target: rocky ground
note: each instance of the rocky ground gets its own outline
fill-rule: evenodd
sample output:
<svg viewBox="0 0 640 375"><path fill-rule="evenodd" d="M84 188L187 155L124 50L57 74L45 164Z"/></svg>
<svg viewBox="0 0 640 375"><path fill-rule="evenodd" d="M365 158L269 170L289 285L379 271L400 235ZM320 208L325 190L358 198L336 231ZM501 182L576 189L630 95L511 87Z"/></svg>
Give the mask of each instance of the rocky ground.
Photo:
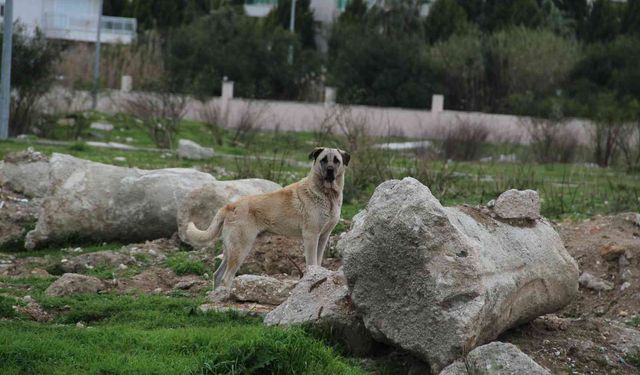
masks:
<svg viewBox="0 0 640 375"><path fill-rule="evenodd" d="M516 345L537 362L557 373L588 374L626 374L639 373L640 357L632 354L640 350L640 221L637 214L621 214L613 216L599 216L583 221L565 221L556 225L568 251L580 265L581 285L578 298L563 310L508 331L499 339ZM3 188L0 196L0 276L45 277L59 277L64 274L77 274L89 276L96 284L79 279L82 287L93 286L95 290L122 293L151 293L171 295L199 295L210 289L212 272L219 260L210 252L193 250L185 247L175 238L126 245L80 246L53 251L14 252L27 228L35 222L40 203ZM304 264L300 242L277 236L259 238L251 255L238 274L270 276L258 280L245 277L245 284L238 280L232 292L233 302L209 301L201 309L234 309L262 315L274 309L283 298L273 300L273 295L285 295L300 277ZM44 311L35 300L25 297L17 311L30 319L50 321L56 311ZM53 284L47 293L63 295L78 292L73 275L64 285ZM8 295L12 289L23 289L29 286L10 283L11 278L4 278L0 288ZM335 271L340 265L340 259L331 257L325 260L324 266ZM336 237L330 243L335 246Z"/></svg>
<svg viewBox="0 0 640 375"><path fill-rule="evenodd" d="M589 374L637 374L640 366L640 357L628 353L636 352L640 347L640 267L640 221L637 214L621 214L613 216L597 216L591 219L577 222L566 221L556 225L569 253L577 260L583 279L585 273L592 275L596 283L581 283L578 299L556 314L544 316L529 324L524 325L506 333L502 339L513 343L539 363L551 369L556 373Z"/></svg>

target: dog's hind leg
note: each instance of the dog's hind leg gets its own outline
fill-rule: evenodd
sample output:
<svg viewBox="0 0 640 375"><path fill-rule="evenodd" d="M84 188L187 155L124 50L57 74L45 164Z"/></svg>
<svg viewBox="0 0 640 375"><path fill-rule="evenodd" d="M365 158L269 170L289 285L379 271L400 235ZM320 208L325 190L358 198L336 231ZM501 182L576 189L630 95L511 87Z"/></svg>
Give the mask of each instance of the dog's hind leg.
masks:
<svg viewBox="0 0 640 375"><path fill-rule="evenodd" d="M225 263L225 269L220 271L222 271L220 276L217 275L218 271L216 271L216 288L218 284L217 278L221 278L221 284L228 288L230 288L236 273L250 252L252 248L258 233L257 231L248 230L245 228L236 227L231 229L228 234L223 236L223 240L225 249L225 255L224 259Z"/></svg>
<svg viewBox="0 0 640 375"><path fill-rule="evenodd" d="M218 288L221 284L223 279L223 276L227 268L227 259L225 256L217 269L214 274L214 290Z"/></svg>

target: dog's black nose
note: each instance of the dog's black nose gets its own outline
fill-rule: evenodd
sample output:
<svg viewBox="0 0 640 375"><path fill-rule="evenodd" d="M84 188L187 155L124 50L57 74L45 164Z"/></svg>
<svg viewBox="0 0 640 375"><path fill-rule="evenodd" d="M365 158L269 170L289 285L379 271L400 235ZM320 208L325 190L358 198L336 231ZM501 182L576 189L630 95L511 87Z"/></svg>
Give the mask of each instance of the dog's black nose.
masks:
<svg viewBox="0 0 640 375"><path fill-rule="evenodd" d="M334 168L332 167L327 167L326 172L326 174L325 179L328 181L333 181L335 178L334 172Z"/></svg>

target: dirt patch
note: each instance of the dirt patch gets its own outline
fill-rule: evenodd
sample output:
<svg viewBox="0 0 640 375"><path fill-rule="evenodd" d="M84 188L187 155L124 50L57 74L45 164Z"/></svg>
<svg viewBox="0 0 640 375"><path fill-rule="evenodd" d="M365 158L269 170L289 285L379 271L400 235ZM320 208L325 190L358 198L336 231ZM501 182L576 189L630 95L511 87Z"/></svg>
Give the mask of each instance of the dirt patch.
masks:
<svg viewBox="0 0 640 375"><path fill-rule="evenodd" d="M115 290L122 293L165 293L171 291L178 282L178 278L173 271L165 268L157 267L151 267L138 274L129 279L118 279Z"/></svg>
<svg viewBox="0 0 640 375"><path fill-rule="evenodd" d="M210 282L198 276L194 275L177 276L172 270L160 267L153 266L130 278L116 279L114 290L120 293L143 293L166 294L176 292L191 295L197 294L206 289L211 287Z"/></svg>
<svg viewBox="0 0 640 375"><path fill-rule="evenodd" d="M151 241L146 241L143 243L139 243L126 245L123 249L128 252L132 255L139 254L148 254L152 255L173 253L179 251L181 244L176 232L171 238L162 238Z"/></svg>
<svg viewBox="0 0 640 375"><path fill-rule="evenodd" d="M53 315L42 308L39 303L29 296L25 296L22 301L25 305L19 305L13 306L16 312L25 316L32 320L39 322L49 322L53 319Z"/></svg>
<svg viewBox="0 0 640 375"><path fill-rule="evenodd" d="M286 275L300 277L300 271L304 272L305 265L305 261L302 248L302 241L298 239L293 239L282 236L262 236L257 239L252 251L240 268L238 275L244 274L271 275L269 276ZM323 262L323 266L332 270L337 270L341 264L341 260L334 258L325 258ZM335 242L336 239L332 238L330 242Z"/></svg>
<svg viewBox="0 0 640 375"><path fill-rule="evenodd" d="M640 315L640 227L634 223L635 214L621 214L614 216L598 216L588 220L576 223L568 222L559 224L557 228L563 240L568 251L579 264L580 272L587 272L613 284L613 289L609 291L598 291L580 288L578 297L573 303L563 310L563 315L576 318L595 317L603 317L619 320L627 320L636 315Z"/></svg>
<svg viewBox="0 0 640 375"><path fill-rule="evenodd" d="M634 365L639 358L640 350L640 332L625 326L617 322L600 318L571 319L558 317L554 315L549 315L536 319L531 323L510 331L498 339L513 343L537 362L548 368L555 374L565 373L576 374L637 374L639 370Z"/></svg>
<svg viewBox="0 0 640 375"><path fill-rule="evenodd" d="M556 225L568 251L577 261L581 273L586 272L613 284L613 289L608 291L597 291L580 286L577 298L569 305L555 315L547 315L506 333L499 339L513 343L535 360L555 373L590 374L638 374L640 366L640 331L635 328L640 322L640 227L636 222L636 214L620 214L613 216L597 216L591 219L577 222L567 221Z"/></svg>

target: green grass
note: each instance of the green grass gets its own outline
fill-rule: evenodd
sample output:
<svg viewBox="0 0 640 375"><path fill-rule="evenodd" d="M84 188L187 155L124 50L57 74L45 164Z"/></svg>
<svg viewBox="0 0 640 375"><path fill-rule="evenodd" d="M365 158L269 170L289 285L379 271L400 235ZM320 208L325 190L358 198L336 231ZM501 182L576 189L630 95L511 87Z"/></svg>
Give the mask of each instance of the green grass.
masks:
<svg viewBox="0 0 640 375"><path fill-rule="evenodd" d="M635 315L628 320L626 322L627 325L637 328L640 328L640 315Z"/></svg>
<svg viewBox="0 0 640 375"><path fill-rule="evenodd" d="M175 272L179 276L188 274L201 275L205 274L208 270L206 266L203 262L198 260L190 259L189 254L184 252L179 252L170 255L166 261L166 265Z"/></svg>
<svg viewBox="0 0 640 375"><path fill-rule="evenodd" d="M3 374L61 374L84 373L109 374L338 374L363 374L361 370L349 364L319 342L296 330L285 331L263 327L257 324L245 325L198 326L147 330L128 326L114 326L83 329L74 327L42 325L28 322L12 323L0 322L0 356L3 360L0 369Z"/></svg>
<svg viewBox="0 0 640 375"><path fill-rule="evenodd" d="M22 297L28 294L31 295L42 295L48 286L53 282L53 278L31 277L19 277L0 276L0 286L4 285L3 289L0 289L0 293L8 293L14 296Z"/></svg>
<svg viewBox="0 0 640 375"><path fill-rule="evenodd" d="M640 353L636 353L634 354L627 354L625 357L626 362L638 368L640 368Z"/></svg>
<svg viewBox="0 0 640 375"><path fill-rule="evenodd" d="M16 305L17 301L15 298L9 297L4 296L0 294L0 319L5 318L12 318L16 315L13 306Z"/></svg>
<svg viewBox="0 0 640 375"><path fill-rule="evenodd" d="M260 319L231 313L199 312L196 307L200 301L187 298L141 295L143 296L92 295L58 298L47 297L36 291L36 296L44 308L57 314L53 323L37 323L19 320L0 321L0 374L60 374L83 373L118 374L247 374L253 373L294 374L363 374L361 370L316 339L299 329L268 328L261 324ZM5 298L0 300L0 313L5 313ZM75 327L76 322L84 322L88 328Z"/></svg>

